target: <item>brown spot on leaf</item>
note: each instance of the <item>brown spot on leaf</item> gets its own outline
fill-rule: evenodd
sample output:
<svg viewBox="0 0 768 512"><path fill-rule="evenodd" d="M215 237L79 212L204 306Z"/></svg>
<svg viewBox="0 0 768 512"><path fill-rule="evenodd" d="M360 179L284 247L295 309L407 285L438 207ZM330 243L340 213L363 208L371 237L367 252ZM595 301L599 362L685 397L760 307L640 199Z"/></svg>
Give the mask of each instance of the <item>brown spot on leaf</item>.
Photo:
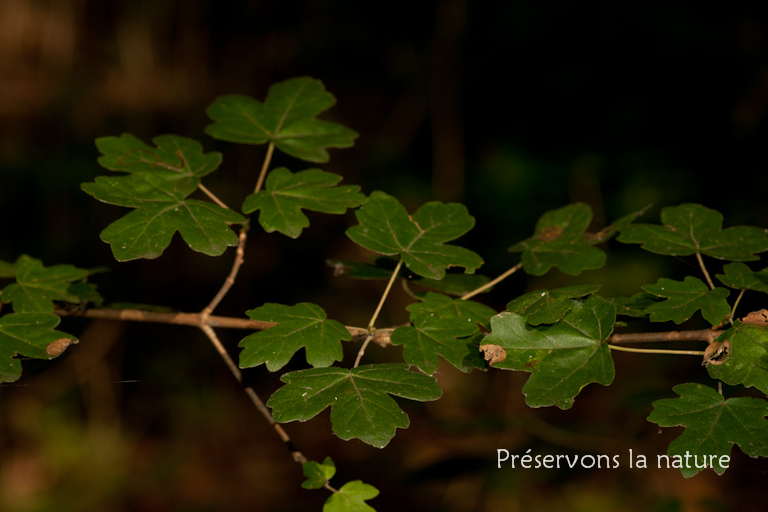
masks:
<svg viewBox="0 0 768 512"><path fill-rule="evenodd" d="M710 364L717 365L723 364L728 358L730 345L728 340L724 340L723 342L714 342L709 344L705 351L704 358L701 366L706 366Z"/></svg>
<svg viewBox="0 0 768 512"><path fill-rule="evenodd" d="M538 236L541 239L546 242L550 242L555 240L561 235L563 231L563 227L554 225L545 227L542 231Z"/></svg>
<svg viewBox="0 0 768 512"><path fill-rule="evenodd" d="M490 344L482 345L478 348L483 354L486 361L491 365L495 363L504 361L507 355L505 350L501 346Z"/></svg>
<svg viewBox="0 0 768 512"><path fill-rule="evenodd" d="M74 341L67 338L63 338L50 343L46 346L46 352L47 354L54 357L59 355Z"/></svg>
<svg viewBox="0 0 768 512"><path fill-rule="evenodd" d="M762 326L768 326L768 310L764 309L760 309L762 310L752 312L747 315L740 321L745 324L752 324Z"/></svg>

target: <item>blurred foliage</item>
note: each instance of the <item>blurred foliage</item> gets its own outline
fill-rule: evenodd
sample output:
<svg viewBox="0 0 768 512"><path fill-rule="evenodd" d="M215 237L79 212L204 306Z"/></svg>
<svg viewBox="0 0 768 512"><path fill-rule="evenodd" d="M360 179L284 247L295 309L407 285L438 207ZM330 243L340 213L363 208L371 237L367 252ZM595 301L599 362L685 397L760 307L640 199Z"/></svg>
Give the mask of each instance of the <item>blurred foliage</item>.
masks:
<svg viewBox="0 0 768 512"><path fill-rule="evenodd" d="M726 224L768 226L767 174L768 47L766 17L757 7L703 4L501 1L391 2L373 12L368 4L343 0L287 2L234 0L225 4L204 0L62 1L8 0L0 4L0 192L0 260L13 261L24 252L51 264L68 263L85 268L108 264L113 270L95 277L105 298L198 310L214 295L232 262L192 253L175 241L161 260L116 264L97 234L118 215L113 208L88 199L78 187L98 174L94 138L130 131L144 141L166 132L202 139L205 149L224 152L223 172L205 184L227 203L239 203L238 183L250 184L261 163L263 148L239 148L203 137L206 106L219 94L234 93L263 97L270 83L294 76L317 76L339 100L332 116L362 135L352 150L332 150L327 169L367 193L380 188L412 210L431 199L463 201L478 223L462 242L484 257L483 274L496 275L517 261L505 249L528 236L541 213L580 200L596 212L591 231L620 216L653 203L644 220L657 218L660 207L691 201L725 212ZM82 342L59 361L28 366L33 376L0 389L0 507L4 510L319 510L326 496L298 489L302 473L249 405L203 338L194 331L153 326L115 326L72 322L66 325ZM385 451L334 438L326 418L290 427L293 438L316 459L333 456L342 481L360 478L383 491L370 504L380 510L513 510L546 506L548 510L757 510L765 465L737 455L723 478L705 474L687 481L674 472L644 471L515 472L495 469L495 448L560 452L612 442L650 454L661 453L672 438L645 422L651 400L669 396L670 385L701 377L697 362L617 356L617 382L609 389L585 390L582 404L569 411L527 409L519 392L525 377L498 373L464 375L448 366L437 369L444 397L435 404L409 406L412 427L399 433ZM325 258L361 259L342 234L352 218L310 216L312 226L298 241L261 233L255 237L237 284L217 313L239 315L266 302L317 301L335 320L364 325L381 291L379 284L331 277ZM555 272L531 283L517 276L488 295L485 302L497 309L527 290L587 283L601 284L604 294L631 295L661 274L673 278L691 262L681 259L676 267L634 248L609 246L607 268L575 279ZM407 321L404 306L413 301L403 293L393 299L379 321L390 326ZM250 377L266 398L278 385L256 370ZM370 356L397 362L400 353L372 350ZM300 171L287 156L272 163ZM599 437L591 446L580 432ZM234 348L239 332L224 341ZM557 428L538 428L540 419Z"/></svg>

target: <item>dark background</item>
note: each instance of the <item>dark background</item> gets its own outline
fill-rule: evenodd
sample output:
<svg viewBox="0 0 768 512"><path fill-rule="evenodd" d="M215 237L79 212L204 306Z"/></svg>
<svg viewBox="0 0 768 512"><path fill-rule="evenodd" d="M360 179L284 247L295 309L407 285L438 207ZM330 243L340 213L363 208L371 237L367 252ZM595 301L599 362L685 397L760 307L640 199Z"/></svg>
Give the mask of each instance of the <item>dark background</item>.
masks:
<svg viewBox="0 0 768 512"><path fill-rule="evenodd" d="M111 271L93 278L108 301L135 301L197 312L208 303L229 271L232 255L213 259L190 251L177 239L160 259L117 264L97 234L124 211L92 200L78 186L106 172L96 164L95 137L129 132L146 141L165 132L201 139L206 149L223 151L224 165L204 183L230 205L238 205L255 181L265 150L216 142L203 134L206 107L219 94L237 92L263 99L270 84L296 75L320 78L339 101L325 116L360 132L355 148L331 151L331 162L322 169L339 173L366 193L383 189L413 210L427 200L464 201L478 224L461 242L485 257L484 273L493 277L518 262L505 248L530 235L540 214L575 201L587 202L595 212L594 229L651 203L646 221L656 222L660 208L694 201L724 212L726 225L767 225L768 51L766 16L751 3L635 2L434 1L375 4L347 1L52 1L6 0L0 4L0 259L11 261L22 254L81 267L109 266ZM0 388L0 509L9 511L320 510L327 492L300 490L301 471L235 383L204 337L194 329L65 319L62 328L79 336L82 342L53 363L27 360L21 381ZM382 450L334 437L326 413L309 423L285 426L310 459L334 458L339 468L334 484L361 478L383 492L369 504L380 510L505 511L545 507L549 510L761 510L766 465L734 450L731 468L722 478L710 472L685 480L676 471L628 470L627 449L655 458L679 432L645 422L653 400L672 396L671 386L690 380L712 384L695 358L616 354L617 378L612 387L587 386L570 411L526 408L520 389L528 375L501 371L465 375L443 365L437 375L445 397L430 404L402 403L413 423ZM367 257L342 235L355 217L310 215L312 226L297 240L253 230L238 282L216 313L237 316L266 302L315 302L346 325L366 325L384 284L333 277L324 259ZM611 243L606 269L571 278L555 271L538 280L515 276L481 299L498 310L524 290L595 281L607 296L630 295L661 276L676 278L696 270L694 261L658 257ZM496 448L516 453L620 454L621 470L496 470ZM397 290L379 320L380 326L404 323L409 296ZM281 383L261 367L247 374L265 400ZM372 349L370 360L398 361L399 349ZM234 356L242 332L220 332ZM307 165L277 154L273 163L301 170Z"/></svg>

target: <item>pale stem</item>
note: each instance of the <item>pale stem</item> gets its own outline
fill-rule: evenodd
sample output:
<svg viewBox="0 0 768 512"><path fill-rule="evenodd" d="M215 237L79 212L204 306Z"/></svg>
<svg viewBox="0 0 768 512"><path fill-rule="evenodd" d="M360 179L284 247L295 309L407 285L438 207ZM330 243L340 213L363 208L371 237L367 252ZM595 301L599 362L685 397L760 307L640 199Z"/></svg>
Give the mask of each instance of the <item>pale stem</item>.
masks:
<svg viewBox="0 0 768 512"><path fill-rule="evenodd" d="M216 295L208 305L202 310L201 315L203 319L202 323L208 323L204 320L211 314L233 285L238 272L244 260L244 248L247 237L248 224L246 221L241 228L238 240L238 245L236 251L236 256L231 270L222 286Z"/></svg>
<svg viewBox="0 0 768 512"><path fill-rule="evenodd" d="M229 207L224 203L208 189L203 185L199 183L198 188L203 192L218 205L221 207L225 209L229 209Z"/></svg>
<svg viewBox="0 0 768 512"><path fill-rule="evenodd" d="M358 366L367 346L373 338L373 334L372 332L377 318L390 291L394 282L398 275L403 262L404 260L400 259L393 272L387 285L385 290L369 323L367 329L370 333L361 347L359 351L355 362L353 368L359 367Z"/></svg>
<svg viewBox="0 0 768 512"><path fill-rule="evenodd" d="M497 284L513 274L517 271L522 267L522 262L516 265L505 272L499 276L480 287L460 297L460 300L466 300L476 295Z"/></svg>
<svg viewBox="0 0 768 512"><path fill-rule="evenodd" d="M746 290L747 289L742 289L739 294L733 306L732 310L728 319L732 326L733 322L733 318L735 317L735 312L740 301L744 294Z"/></svg>
<svg viewBox="0 0 768 512"><path fill-rule="evenodd" d="M706 353L702 351L674 350L660 349L641 349L625 347L607 344L611 350L615 350L619 351L639 353L656 354L690 355L694 355L703 357Z"/></svg>
<svg viewBox="0 0 768 512"><path fill-rule="evenodd" d="M293 444L290 438L281 426L276 422L266 406L252 387L248 386L243 388L257 409L272 427L290 451L293 459L298 463L308 462L306 458ZM242 373L238 367L229 355L210 325L202 324L198 326L204 332L226 364L237 381L242 384Z"/></svg>
<svg viewBox="0 0 768 512"><path fill-rule="evenodd" d="M620 333L611 335L606 341L612 343L634 343L657 342L686 341L705 341L710 343L716 339L723 331L708 329L699 329L701 330L683 331L649 332L647 333Z"/></svg>
<svg viewBox="0 0 768 512"><path fill-rule="evenodd" d="M702 258L700 253L696 251L696 257L703 273L707 281L707 282L711 289L712 289L716 288L705 266Z"/></svg>
<svg viewBox="0 0 768 512"><path fill-rule="evenodd" d="M269 165L271 161L274 150L274 144L271 140L268 145L267 152L266 156L259 175L257 183L254 190L254 193L258 193L261 189L266 176Z"/></svg>

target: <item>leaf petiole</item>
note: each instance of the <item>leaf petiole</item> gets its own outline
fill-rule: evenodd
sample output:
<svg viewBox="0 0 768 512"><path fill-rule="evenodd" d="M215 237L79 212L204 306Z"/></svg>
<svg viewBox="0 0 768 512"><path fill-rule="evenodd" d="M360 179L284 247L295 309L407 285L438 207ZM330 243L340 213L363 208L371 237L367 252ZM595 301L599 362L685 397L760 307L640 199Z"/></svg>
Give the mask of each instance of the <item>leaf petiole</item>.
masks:
<svg viewBox="0 0 768 512"><path fill-rule="evenodd" d="M697 251L695 254L698 262L703 273L710 288L714 290L715 286L705 266L700 252Z"/></svg>
<svg viewBox="0 0 768 512"><path fill-rule="evenodd" d="M703 351L674 350L666 349L642 349L619 346L610 344L605 344L612 350L639 353L660 354L689 355L704 356L705 352Z"/></svg>
<svg viewBox="0 0 768 512"><path fill-rule="evenodd" d="M257 194L261 189L265 180L268 168L271 161L275 146L273 141L270 141L267 148L267 152L254 190L254 194Z"/></svg>
<svg viewBox="0 0 768 512"><path fill-rule="evenodd" d="M387 286L367 327L369 334L361 347L354 364L353 368L357 368L364 353L368 345L373 338L374 337L372 332L376 320L390 291L395 280L399 274L400 269L403 263L403 259L400 259L393 272L387 285Z"/></svg>
<svg viewBox="0 0 768 512"><path fill-rule="evenodd" d="M467 300L472 297L499 283L500 282L513 274L521 268L522 268L522 261L499 276L480 287L460 297L460 300Z"/></svg>

